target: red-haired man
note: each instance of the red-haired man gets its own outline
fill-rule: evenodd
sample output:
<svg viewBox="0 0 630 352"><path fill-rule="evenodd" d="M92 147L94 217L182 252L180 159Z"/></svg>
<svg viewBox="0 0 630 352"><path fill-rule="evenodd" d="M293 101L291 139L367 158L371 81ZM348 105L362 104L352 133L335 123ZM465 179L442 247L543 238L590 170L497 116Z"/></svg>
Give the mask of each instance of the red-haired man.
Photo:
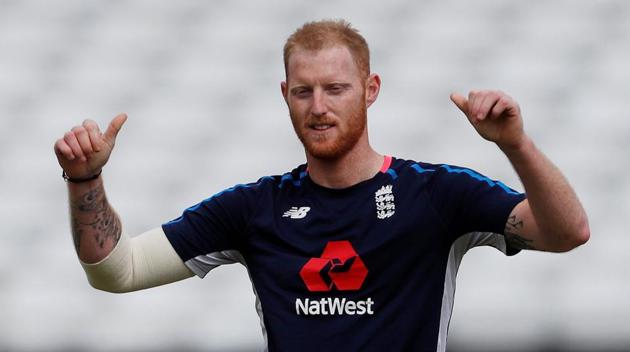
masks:
<svg viewBox="0 0 630 352"><path fill-rule="evenodd" d="M370 146L366 121L368 109L377 99L382 81L370 70L368 46L362 36L345 21L322 21L307 23L288 38L284 52L286 79L280 86L295 130L305 149L306 163L282 175L263 177L256 182L231 187L185 210L181 216L133 239L121 232L121 222L106 199L101 172L113 149L116 137L126 119L126 114L115 117L103 134L94 121L86 120L55 143L55 152L68 182L73 236L78 255L93 287L113 292L125 292L160 285L197 275L203 277L217 265L238 262L246 265L257 297L257 306L268 350L325 351L329 350L374 351L445 350L448 326L452 310L456 273L463 254L471 247L490 244L510 256L524 249L563 252L585 243L589 237L588 219L569 183L525 133L518 103L501 91L475 90L464 96L452 93L451 98L482 137L496 144L512 163L524 186L527 196L472 170L446 164L434 164L400 159L378 153Z"/></svg>

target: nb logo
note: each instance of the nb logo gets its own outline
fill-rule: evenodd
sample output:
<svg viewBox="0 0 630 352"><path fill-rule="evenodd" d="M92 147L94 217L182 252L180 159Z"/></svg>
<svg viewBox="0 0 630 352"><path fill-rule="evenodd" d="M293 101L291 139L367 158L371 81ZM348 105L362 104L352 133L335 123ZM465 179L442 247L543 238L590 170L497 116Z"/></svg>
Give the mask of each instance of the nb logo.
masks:
<svg viewBox="0 0 630 352"><path fill-rule="evenodd" d="M312 208L308 207L291 207L291 209L287 211L283 214L283 217L288 217L292 219L300 219L305 218L307 214L310 210Z"/></svg>

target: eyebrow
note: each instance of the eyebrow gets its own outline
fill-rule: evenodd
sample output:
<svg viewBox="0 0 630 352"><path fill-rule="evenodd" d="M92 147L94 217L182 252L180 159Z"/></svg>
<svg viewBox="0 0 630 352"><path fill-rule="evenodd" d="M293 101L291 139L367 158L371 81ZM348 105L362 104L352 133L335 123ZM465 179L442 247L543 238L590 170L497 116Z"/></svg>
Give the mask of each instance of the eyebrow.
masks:
<svg viewBox="0 0 630 352"><path fill-rule="evenodd" d="M325 83L324 87L327 88L334 86L340 86L340 87L345 89L351 87L352 85L351 83L337 82L334 82L326 84ZM290 90L291 93L295 94L296 91L303 89L312 90L312 87L307 85L297 85L299 86L292 87Z"/></svg>
<svg viewBox="0 0 630 352"><path fill-rule="evenodd" d="M342 88L348 88L352 86L353 85L349 83L337 82L331 82L333 83L326 84L325 87L340 86Z"/></svg>

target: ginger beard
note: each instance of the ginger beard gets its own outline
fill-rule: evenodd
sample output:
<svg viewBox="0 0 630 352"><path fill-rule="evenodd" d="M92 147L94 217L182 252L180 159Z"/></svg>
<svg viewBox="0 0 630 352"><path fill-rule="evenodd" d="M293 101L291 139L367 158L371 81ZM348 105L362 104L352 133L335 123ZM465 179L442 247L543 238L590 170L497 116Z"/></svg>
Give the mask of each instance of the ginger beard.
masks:
<svg viewBox="0 0 630 352"><path fill-rule="evenodd" d="M315 116L311 115L304 119L289 106L289 112L294 129L297 135L304 147L307 153L313 157L325 160L335 160L345 155L352 150L361 138L366 128L367 116L367 108L364 102L360 100L347 110L347 115L335 119L325 116ZM309 126L315 123L329 123L334 124L333 130L323 133L318 133Z"/></svg>

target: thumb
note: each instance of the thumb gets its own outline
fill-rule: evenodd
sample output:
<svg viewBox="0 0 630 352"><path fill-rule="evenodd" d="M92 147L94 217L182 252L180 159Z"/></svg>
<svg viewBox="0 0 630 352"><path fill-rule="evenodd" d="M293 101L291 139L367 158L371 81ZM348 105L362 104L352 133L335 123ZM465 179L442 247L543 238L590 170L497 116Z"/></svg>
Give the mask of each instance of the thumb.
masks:
<svg viewBox="0 0 630 352"><path fill-rule="evenodd" d="M116 137L127 119L127 115L124 113L122 113L113 118L103 136L104 141L112 146L114 144Z"/></svg>
<svg viewBox="0 0 630 352"><path fill-rule="evenodd" d="M465 114L468 115L468 99L458 93L451 93L450 98L455 105Z"/></svg>

